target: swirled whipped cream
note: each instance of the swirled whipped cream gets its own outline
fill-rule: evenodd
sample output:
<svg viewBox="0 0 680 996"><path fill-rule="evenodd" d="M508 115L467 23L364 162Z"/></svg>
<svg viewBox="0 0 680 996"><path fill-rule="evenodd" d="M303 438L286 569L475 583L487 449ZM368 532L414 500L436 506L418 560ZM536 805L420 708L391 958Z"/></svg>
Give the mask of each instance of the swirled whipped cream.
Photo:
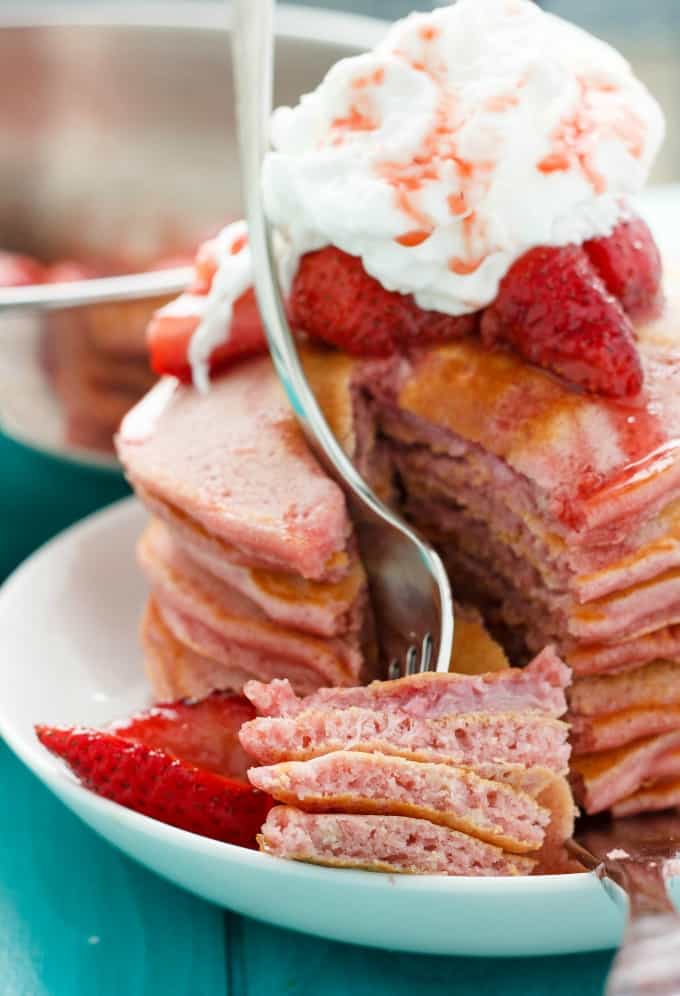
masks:
<svg viewBox="0 0 680 996"><path fill-rule="evenodd" d="M643 188L664 135L664 122L659 106L622 57L608 45L525 0L459 0L455 4L397 21L374 51L337 62L315 91L303 97L297 107L277 109L272 119L272 148L262 170L267 213L286 241L292 258L330 244L361 258L366 270L389 290L413 294L419 306L456 316L475 311L494 301L501 280L518 257L537 245L559 246L607 235L628 214L630 198Z"/></svg>

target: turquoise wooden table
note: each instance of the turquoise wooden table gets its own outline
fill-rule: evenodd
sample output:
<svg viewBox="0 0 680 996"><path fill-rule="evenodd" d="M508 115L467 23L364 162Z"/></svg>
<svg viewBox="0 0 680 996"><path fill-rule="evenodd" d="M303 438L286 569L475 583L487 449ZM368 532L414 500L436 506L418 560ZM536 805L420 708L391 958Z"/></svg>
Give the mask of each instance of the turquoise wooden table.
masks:
<svg viewBox="0 0 680 996"><path fill-rule="evenodd" d="M0 996L262 996L521 996L600 996L611 955L604 954L509 961L409 956L334 944L264 925L223 911L184 893L117 853L71 814L0 744L0 780L3 802L0 812ZM0 579L49 537L78 518L126 494L125 484L115 475L78 469L26 450L0 436Z"/></svg>

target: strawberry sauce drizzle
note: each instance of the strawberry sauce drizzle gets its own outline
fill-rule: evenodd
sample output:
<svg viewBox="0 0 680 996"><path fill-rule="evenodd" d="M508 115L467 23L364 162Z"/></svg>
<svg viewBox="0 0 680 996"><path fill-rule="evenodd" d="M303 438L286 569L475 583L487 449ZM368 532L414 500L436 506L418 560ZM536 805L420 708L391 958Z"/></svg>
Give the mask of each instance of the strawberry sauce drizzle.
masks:
<svg viewBox="0 0 680 996"><path fill-rule="evenodd" d="M415 230L413 231L407 232L395 239L396 242L405 247L412 247L422 244L431 234L431 230Z"/></svg>
<svg viewBox="0 0 680 996"><path fill-rule="evenodd" d="M469 207L473 201L472 192L487 184L496 164L490 160L473 162L463 157L458 148L457 134L466 122L457 112L455 96L446 84L447 68L432 49L431 44L438 39L440 32L436 27L425 25L418 33L423 46L420 57L414 59L399 49L393 53L409 63L413 69L426 74L438 88L439 96L432 126L423 139L420 151L407 162L383 162L377 166L378 174L393 187L396 205L417 227L394 239L398 244L408 247L420 245L434 230L434 222L419 205L418 194L428 181L440 179L441 165L453 162L459 179L459 189L448 196L447 201L451 216L461 218L466 249L465 258L454 257L449 262L449 269L460 276L474 273L484 260L477 247L480 235L478 217ZM492 98L493 109L501 112L519 103L516 94L500 94Z"/></svg>
<svg viewBox="0 0 680 996"><path fill-rule="evenodd" d="M232 244L230 251L230 255L236 255L244 249L248 244L248 236L245 232L244 234L236 238Z"/></svg>
<svg viewBox="0 0 680 996"><path fill-rule="evenodd" d="M331 126L332 130L345 130L353 132L368 131L373 131L378 127L377 123L373 117L365 111L361 110L357 104L352 104L349 109L348 114L344 117L338 117L332 121Z"/></svg>
<svg viewBox="0 0 680 996"><path fill-rule="evenodd" d="M628 108L621 106L619 117L610 122L599 123L596 112L597 93L615 94L619 88L608 80L582 76L577 80L580 93L576 109L562 120L553 134L551 150L538 165L538 170L545 174L568 171L574 165L578 166L597 195L603 194L607 188L606 182L596 166L594 150L591 146L594 139L601 141L607 138L614 138L624 143L633 157L640 158L643 151L646 127L643 121Z"/></svg>
<svg viewBox="0 0 680 996"><path fill-rule="evenodd" d="M448 265L450 271L458 275L468 275L475 272L481 265L483 258L475 260L467 261L456 257L452 257Z"/></svg>
<svg viewBox="0 0 680 996"><path fill-rule="evenodd" d="M377 130L380 124L379 115L369 92L369 88L383 85L385 75L385 69L379 66L374 72L356 77L351 84L352 89L357 92L356 98L350 105L346 114L335 118L331 123L332 137L329 144L336 146L343 144L348 133L370 132Z"/></svg>

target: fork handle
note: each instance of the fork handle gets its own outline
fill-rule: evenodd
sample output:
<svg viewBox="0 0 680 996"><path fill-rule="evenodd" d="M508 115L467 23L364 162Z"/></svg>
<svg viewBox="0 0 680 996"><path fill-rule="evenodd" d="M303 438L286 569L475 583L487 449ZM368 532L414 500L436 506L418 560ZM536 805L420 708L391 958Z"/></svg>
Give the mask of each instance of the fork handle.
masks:
<svg viewBox="0 0 680 996"><path fill-rule="evenodd" d="M453 610L448 578L438 555L374 494L336 439L325 418L305 375L287 319L278 278L278 267L273 248L271 233L264 211L261 184L261 167L267 144L272 101L273 0L235 0L233 7L232 42L237 108L237 125L241 174L254 272L255 290L273 364L311 450L332 479L342 488L352 508L361 547L361 527L374 519L387 522L413 545L421 562L427 564L431 577L436 577L441 606L441 632L436 659L436 670L448 672L453 638Z"/></svg>
<svg viewBox="0 0 680 996"><path fill-rule="evenodd" d="M676 996L680 995L680 916L675 912L645 913L630 918L626 928L623 944L614 961L606 989L606 996Z"/></svg>
<svg viewBox="0 0 680 996"><path fill-rule="evenodd" d="M618 864L621 871L621 884L629 896L629 915L622 946L615 958L606 988L606 996L680 996L680 916L672 905L668 895L663 862L643 862L625 861Z"/></svg>
<svg viewBox="0 0 680 996"><path fill-rule="evenodd" d="M261 187L261 168L268 141L268 129L272 103L273 0L235 0L233 7L232 39L241 176L252 256L257 263L254 267L255 290L272 360L293 409L312 451L333 479L347 490L359 495L376 509L379 504L336 440L307 381L287 319L278 278L278 269L269 228L264 210Z"/></svg>
<svg viewBox="0 0 680 996"><path fill-rule="evenodd" d="M0 288L0 313L7 311L45 311L86 306L102 303L110 303L174 295L185 290L191 282L193 274L192 267L180 267L167 270L152 271L144 273L98 278L46 285L36 285L6 288Z"/></svg>

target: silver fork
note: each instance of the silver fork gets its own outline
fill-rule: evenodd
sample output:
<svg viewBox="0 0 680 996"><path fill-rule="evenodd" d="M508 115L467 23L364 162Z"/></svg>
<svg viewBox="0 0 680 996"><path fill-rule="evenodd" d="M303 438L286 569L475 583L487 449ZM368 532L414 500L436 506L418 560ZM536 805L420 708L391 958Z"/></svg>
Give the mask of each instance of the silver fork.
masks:
<svg viewBox="0 0 680 996"><path fill-rule="evenodd" d="M382 660L389 678L432 670L449 671L454 629L452 596L446 572L437 553L417 536L404 521L379 500L359 474L331 432L305 376L286 317L279 282L270 229L263 210L260 178L272 107L273 0L237 0L233 5L232 46L236 94L240 169L254 270L255 290L275 368L312 451L332 478L342 487L351 510L363 563L367 573Z"/></svg>

